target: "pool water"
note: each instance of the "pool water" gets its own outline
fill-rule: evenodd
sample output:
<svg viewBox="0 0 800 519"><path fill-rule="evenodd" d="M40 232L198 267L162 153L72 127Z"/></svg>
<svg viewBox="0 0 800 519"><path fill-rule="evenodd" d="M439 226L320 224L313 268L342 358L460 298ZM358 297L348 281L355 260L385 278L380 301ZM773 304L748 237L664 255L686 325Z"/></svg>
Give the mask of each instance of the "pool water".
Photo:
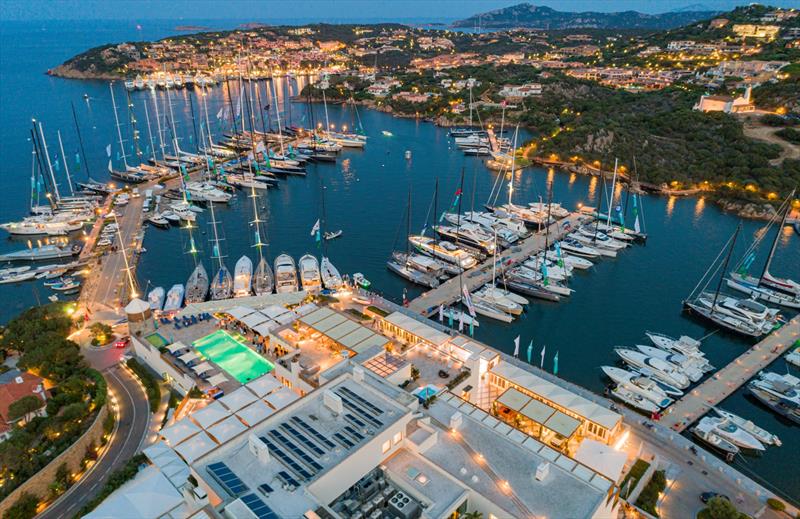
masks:
<svg viewBox="0 0 800 519"><path fill-rule="evenodd" d="M192 343L194 348L207 359L213 362L242 384L246 383L267 373L274 369L274 365L240 342L223 330L219 330Z"/></svg>

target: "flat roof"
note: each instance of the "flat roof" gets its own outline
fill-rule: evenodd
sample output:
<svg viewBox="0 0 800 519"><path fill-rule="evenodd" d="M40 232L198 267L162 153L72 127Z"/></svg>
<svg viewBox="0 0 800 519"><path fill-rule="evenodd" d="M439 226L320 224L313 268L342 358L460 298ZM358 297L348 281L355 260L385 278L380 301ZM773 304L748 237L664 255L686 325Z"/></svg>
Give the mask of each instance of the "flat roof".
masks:
<svg viewBox="0 0 800 519"><path fill-rule="evenodd" d="M401 312L397 311L390 314L384 320L420 338L437 346L441 346L450 340L451 336L419 320L409 316Z"/></svg>
<svg viewBox="0 0 800 519"><path fill-rule="evenodd" d="M174 447L181 442L201 431L201 428L191 421L186 417L163 429L159 433L166 441L170 445Z"/></svg>
<svg viewBox="0 0 800 519"><path fill-rule="evenodd" d="M235 416L231 416L207 429L207 432L221 444L226 442L247 429L247 427Z"/></svg>
<svg viewBox="0 0 800 519"><path fill-rule="evenodd" d="M621 415L547 380L536 375L530 371L521 368L502 359L498 364L491 369L492 373L528 390L537 395L575 413L575 414L611 430L623 420Z"/></svg>
<svg viewBox="0 0 800 519"><path fill-rule="evenodd" d="M264 420L274 412L272 408L264 402L259 400L236 412L236 415L244 422L251 427Z"/></svg>
<svg viewBox="0 0 800 519"><path fill-rule="evenodd" d="M246 387L248 386L243 386L221 397L218 401L228 409L233 412L235 412L243 408L257 400L257 396Z"/></svg>
<svg viewBox="0 0 800 519"><path fill-rule="evenodd" d="M520 413L534 421L543 424L556 412L556 409L538 400L528 397L528 402L520 411Z"/></svg>
<svg viewBox="0 0 800 519"><path fill-rule="evenodd" d="M212 425L222 420L232 413L219 402L215 400L208 405L194 412L190 415L191 419L204 429L208 429Z"/></svg>
<svg viewBox="0 0 800 519"><path fill-rule="evenodd" d="M439 431L438 442L420 454L479 494L501 507L511 517L535 515L549 517L591 517L604 502L611 482L604 477L530 438L521 442L513 436L514 428L500 428L501 424L496 420L480 419L485 413L464 414L470 408L460 405L463 401L450 393L445 393L429 407L428 413L438 422L448 424L454 413L462 412L462 424L458 430L458 438L444 431ZM533 477L537 467L544 463L550 463L549 474L540 482ZM511 493L500 488L490 474L485 471L489 466L497 476L509 483ZM484 457L486 464L479 463L473 457L465 455L463 442ZM520 510L514 497L528 509ZM566 463L558 463L562 458Z"/></svg>
<svg viewBox="0 0 800 519"><path fill-rule="evenodd" d="M323 307L300 318L300 322L320 333L344 347L357 353L364 351L376 345L382 346L391 341L390 340L340 313L334 311L327 307Z"/></svg>
<svg viewBox="0 0 800 519"><path fill-rule="evenodd" d="M234 500L237 496L230 495L208 472L208 466L221 461L253 491L264 482L274 489L268 496L260 495L261 499L281 517L301 517L308 509L316 509L318 505L306 487L360 449L372 439L411 411L369 384L355 381L348 373L325 385L270 416L241 435L223 444L195 462L192 469L224 500ZM371 415L380 421L380 427L371 424L361 429L344 415L357 414L345 408L346 413L336 414L323 403L326 392L348 396L347 390L354 393L380 411ZM261 437L268 439L269 460L261 463L247 446L251 438L258 442ZM309 478L283 462L277 450L298 461L308 474ZM287 490L277 476L281 472L291 475L300 486L294 490ZM293 433L286 425L308 438L323 453L314 452ZM298 454L303 452L320 467L315 469L308 461L302 461ZM352 442L349 447L335 439L337 434ZM319 437L327 439L332 448L319 441ZM359 441L346 427L363 437Z"/></svg>
<svg viewBox="0 0 800 519"><path fill-rule="evenodd" d="M519 411L532 399L514 388L508 388L503 394L498 397L496 401L509 408L515 411Z"/></svg>
<svg viewBox="0 0 800 519"><path fill-rule="evenodd" d="M277 389L284 386L271 374L266 374L251 381L246 384L246 387L259 397L263 397Z"/></svg>
<svg viewBox="0 0 800 519"><path fill-rule="evenodd" d="M554 411L556 412L542 424L549 429L567 438L571 437L580 426L580 421L567 415L560 411Z"/></svg>

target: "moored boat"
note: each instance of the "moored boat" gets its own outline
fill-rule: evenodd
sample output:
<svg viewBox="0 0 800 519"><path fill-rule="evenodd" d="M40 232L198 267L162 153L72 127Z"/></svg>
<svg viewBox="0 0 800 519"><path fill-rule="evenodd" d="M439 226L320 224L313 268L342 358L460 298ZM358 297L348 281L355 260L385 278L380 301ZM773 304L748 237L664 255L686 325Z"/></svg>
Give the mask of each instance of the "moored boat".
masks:
<svg viewBox="0 0 800 519"><path fill-rule="evenodd" d="M186 284L185 296L185 300L187 304L203 302L206 298L209 290L209 281L208 274L202 263L198 261L198 263L190 276Z"/></svg>
<svg viewBox="0 0 800 519"><path fill-rule="evenodd" d="M309 292L317 292L321 290L322 286L320 268L319 263L316 257L310 254L307 254L299 258L298 265L301 285L303 290Z"/></svg>
<svg viewBox="0 0 800 519"><path fill-rule="evenodd" d="M253 267L252 261L248 256L244 255L237 261L234 268L233 287L233 297L245 297L250 295L251 291Z"/></svg>

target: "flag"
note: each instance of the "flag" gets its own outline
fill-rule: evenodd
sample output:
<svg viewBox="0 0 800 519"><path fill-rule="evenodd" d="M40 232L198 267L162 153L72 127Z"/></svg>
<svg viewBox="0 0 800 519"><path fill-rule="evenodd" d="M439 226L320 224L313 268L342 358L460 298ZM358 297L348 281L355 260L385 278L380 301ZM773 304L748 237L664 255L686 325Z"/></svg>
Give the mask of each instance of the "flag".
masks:
<svg viewBox="0 0 800 519"><path fill-rule="evenodd" d="M558 360L559 354L558 350L555 356L554 355L553 364L553 371L554 375L557 375L558 371Z"/></svg>
<svg viewBox="0 0 800 519"><path fill-rule="evenodd" d="M116 160L119 161L121 157L120 153L121 152L117 151L116 156Z"/></svg>
<svg viewBox="0 0 800 519"><path fill-rule="evenodd" d="M564 263L560 242L556 242L555 245L555 250L557 254L558 261L558 265L563 268L564 267Z"/></svg>
<svg viewBox="0 0 800 519"><path fill-rule="evenodd" d="M540 364L540 368L544 369L543 368L544 360L545 359L546 345L543 345L543 349L542 347L540 358L541 356Z"/></svg>
<svg viewBox="0 0 800 519"><path fill-rule="evenodd" d="M108 166L108 170L109 172L113 172L112 163L111 159L110 161L109 159Z"/></svg>
<svg viewBox="0 0 800 519"><path fill-rule="evenodd" d="M474 326L475 320L473 319L471 319L469 323L469 333L471 337L474 336Z"/></svg>
<svg viewBox="0 0 800 519"><path fill-rule="evenodd" d="M542 273L543 283L544 287L549 285L549 280L548 276L547 271L546 259L543 258L541 261L541 269Z"/></svg>
<svg viewBox="0 0 800 519"><path fill-rule="evenodd" d="M315 236L319 232L320 228L320 220L318 219L315 223L311 230L310 234L311 236Z"/></svg>
<svg viewBox="0 0 800 519"><path fill-rule="evenodd" d="M451 310L448 315L448 325L451 329L452 328L454 323L453 317L453 313Z"/></svg>
<svg viewBox="0 0 800 519"><path fill-rule="evenodd" d="M222 107L217 113L215 118L219 120L223 118L224 114L224 107Z"/></svg>
<svg viewBox="0 0 800 519"><path fill-rule="evenodd" d="M196 248L195 243L192 236L191 238L190 236L190 248L189 253L196 253L198 252Z"/></svg>
<svg viewBox="0 0 800 519"><path fill-rule="evenodd" d="M533 348L533 341L532 338L527 348L527 361L530 365L531 361Z"/></svg>
<svg viewBox="0 0 800 519"><path fill-rule="evenodd" d="M460 189L457 189L454 196L458 197L459 196L462 194L462 189L458 188Z"/></svg>
<svg viewBox="0 0 800 519"><path fill-rule="evenodd" d="M459 332L463 332L464 324L464 318L463 313L460 313L459 316Z"/></svg>
<svg viewBox="0 0 800 519"><path fill-rule="evenodd" d="M444 309L443 305L440 304L438 311L438 319L440 323L443 322L443 316L444 318L443 311Z"/></svg>
<svg viewBox="0 0 800 519"><path fill-rule="evenodd" d="M474 317L476 316L475 310L468 290L466 286L462 286L462 291L464 298L464 302L466 305L471 316Z"/></svg>
<svg viewBox="0 0 800 519"><path fill-rule="evenodd" d="M81 164L80 156L77 152L75 155L76 169L78 169L79 171Z"/></svg>
<svg viewBox="0 0 800 519"><path fill-rule="evenodd" d="M217 258L219 258L219 251L218 244L214 244L212 252L212 257Z"/></svg>
<svg viewBox="0 0 800 519"><path fill-rule="evenodd" d="M617 212L621 228L624 232L625 228L624 217L621 205L617 205L615 208L616 212Z"/></svg>
<svg viewBox="0 0 800 519"><path fill-rule="evenodd" d="M637 204L638 195L634 194L633 197L633 208L634 224L634 228L635 232L639 233L641 231L640 226L638 215L638 202Z"/></svg>
<svg viewBox="0 0 800 519"><path fill-rule="evenodd" d="M109 158L111 157L111 144L108 144L106 147L106 153Z"/></svg>
<svg viewBox="0 0 800 519"><path fill-rule="evenodd" d="M405 287L403 290L403 306L406 307L407 307L409 303L408 304L407 294L407 290Z"/></svg>
<svg viewBox="0 0 800 519"><path fill-rule="evenodd" d="M515 346L513 356L518 358L519 354L520 336L518 335L514 340L514 344Z"/></svg>
<svg viewBox="0 0 800 519"><path fill-rule="evenodd" d="M56 158L53 164L55 171L58 172L60 171L60 165L59 160L60 159Z"/></svg>

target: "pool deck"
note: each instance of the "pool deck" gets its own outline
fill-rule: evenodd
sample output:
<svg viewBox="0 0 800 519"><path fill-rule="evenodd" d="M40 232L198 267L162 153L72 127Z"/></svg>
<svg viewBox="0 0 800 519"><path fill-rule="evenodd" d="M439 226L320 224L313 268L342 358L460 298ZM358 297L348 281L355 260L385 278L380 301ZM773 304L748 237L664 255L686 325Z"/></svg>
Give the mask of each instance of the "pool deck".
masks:
<svg viewBox="0 0 800 519"><path fill-rule="evenodd" d="M681 432L714 407L742 386L749 380L792 347L800 337L800 314L779 329L770 334L760 342L750 348L693 390L685 395L669 408L669 413L660 420L663 425L676 431Z"/></svg>

